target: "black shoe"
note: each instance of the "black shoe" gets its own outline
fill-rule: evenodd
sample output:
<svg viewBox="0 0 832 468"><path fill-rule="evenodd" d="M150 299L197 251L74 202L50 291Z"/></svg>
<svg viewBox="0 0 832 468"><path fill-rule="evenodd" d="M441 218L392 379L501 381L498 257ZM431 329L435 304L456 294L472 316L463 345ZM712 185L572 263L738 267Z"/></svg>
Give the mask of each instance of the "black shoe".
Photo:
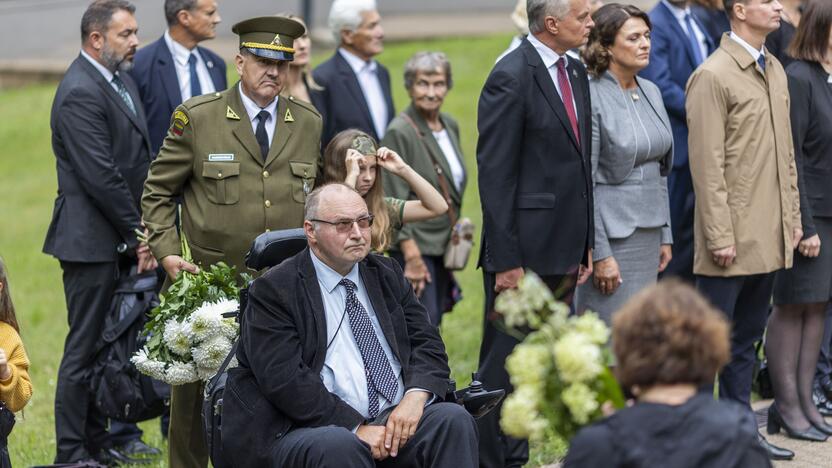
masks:
<svg viewBox="0 0 832 468"><path fill-rule="evenodd" d="M116 448L117 451L126 456L131 457L145 458L146 457L155 457L161 455L161 451L157 448L149 446L140 439L134 439Z"/></svg>
<svg viewBox="0 0 832 468"><path fill-rule="evenodd" d="M133 458L126 455L113 448L103 449L96 458L101 464L111 467L117 467L122 465L137 464L147 464L153 461L149 459Z"/></svg>
<svg viewBox="0 0 832 468"><path fill-rule="evenodd" d="M832 416L832 404L826 396L818 381L816 380L813 386L813 401L821 415L826 416Z"/></svg>
<svg viewBox="0 0 832 468"><path fill-rule="evenodd" d="M770 459L775 460L792 460L794 457L794 453L790 450L779 447L773 445L765 439L762 435L757 433L758 441L767 453Z"/></svg>
<svg viewBox="0 0 832 468"><path fill-rule="evenodd" d="M821 432L827 435L832 435L832 425L830 425L824 422L819 424L810 421L812 425L813 426Z"/></svg>
<svg viewBox="0 0 832 468"><path fill-rule="evenodd" d="M768 408L767 434L775 434L780 432L781 428L785 430L787 437L795 439L822 442L826 441L828 437L827 433L822 432L810 424L808 429L801 431L794 430L786 424L774 403Z"/></svg>

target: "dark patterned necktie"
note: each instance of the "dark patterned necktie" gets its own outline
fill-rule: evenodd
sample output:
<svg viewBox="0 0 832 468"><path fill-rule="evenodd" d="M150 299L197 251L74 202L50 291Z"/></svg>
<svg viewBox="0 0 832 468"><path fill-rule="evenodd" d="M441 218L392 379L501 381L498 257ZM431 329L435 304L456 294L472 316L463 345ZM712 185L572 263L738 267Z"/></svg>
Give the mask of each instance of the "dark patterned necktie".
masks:
<svg viewBox="0 0 832 468"><path fill-rule="evenodd" d="M135 116L136 114L136 110L135 105L133 101L122 80L117 76L119 75L114 75L112 79L112 83L116 85L117 91L120 96Z"/></svg>
<svg viewBox="0 0 832 468"><path fill-rule="evenodd" d="M393 403L398 391L398 383L391 366L376 334L367 312L356 296L356 285L348 279L344 278L339 284L345 287L347 293L346 302L346 309L349 319L349 323L363 360L366 374L369 405L369 417L374 418L378 415L379 409L378 393L387 400Z"/></svg>
<svg viewBox="0 0 832 468"><path fill-rule="evenodd" d="M257 141L260 148L263 160L266 160L270 147L268 139L268 135L265 128L266 122L270 117L269 112L262 110L257 114L258 124L256 128L255 135Z"/></svg>

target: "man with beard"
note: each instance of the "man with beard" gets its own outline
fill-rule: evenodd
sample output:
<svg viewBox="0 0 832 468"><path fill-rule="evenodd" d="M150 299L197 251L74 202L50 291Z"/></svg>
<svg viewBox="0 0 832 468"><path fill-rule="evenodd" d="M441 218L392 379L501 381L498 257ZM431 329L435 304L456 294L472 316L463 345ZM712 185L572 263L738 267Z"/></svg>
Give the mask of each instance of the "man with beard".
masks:
<svg viewBox="0 0 832 468"><path fill-rule="evenodd" d="M58 192L43 250L60 260L68 314L69 329L58 374L55 399L56 463L92 460L108 463L121 455L111 449L105 418L96 408L89 392L90 369L120 271L137 263L139 272L157 267L147 246L139 243L135 230L141 227L140 198L151 157L150 145L143 110L135 84L125 72L131 65L138 43L135 7L125 0L100 0L92 3L83 15L81 23L82 50L67 71L57 90L51 113L52 145L57 162Z"/></svg>
<svg viewBox="0 0 832 468"><path fill-rule="evenodd" d="M321 118L312 105L290 97L278 97L284 85L290 61L294 58L293 40L305 32L304 25L284 17L271 16L251 19L235 24L231 30L240 36L240 48L234 62L241 81L227 90L191 98L176 108L168 133L156 158L152 163L142 198L143 218L149 230L148 243L172 281L183 270L193 272L221 261L236 268L238 273L245 271L244 256L254 239L264 231L303 226L303 209L307 194L313 189L320 162ZM202 428L201 411L202 387L198 382L172 387L169 466L183 468L207 466L208 456ZM177 201L181 198L181 228L190 246L193 260L183 259L176 222Z"/></svg>

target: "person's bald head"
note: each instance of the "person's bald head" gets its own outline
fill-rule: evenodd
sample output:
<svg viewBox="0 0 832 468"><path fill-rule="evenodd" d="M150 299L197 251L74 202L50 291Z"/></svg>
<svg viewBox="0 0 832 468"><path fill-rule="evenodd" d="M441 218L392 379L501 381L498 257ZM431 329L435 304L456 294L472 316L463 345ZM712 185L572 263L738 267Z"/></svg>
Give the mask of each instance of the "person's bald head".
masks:
<svg viewBox="0 0 832 468"><path fill-rule="evenodd" d="M309 246L316 256L337 272L345 275L357 263L365 258L369 253L371 242L371 229L372 219L364 200L354 189L342 183L333 183L316 188L307 197L304 214L304 228Z"/></svg>

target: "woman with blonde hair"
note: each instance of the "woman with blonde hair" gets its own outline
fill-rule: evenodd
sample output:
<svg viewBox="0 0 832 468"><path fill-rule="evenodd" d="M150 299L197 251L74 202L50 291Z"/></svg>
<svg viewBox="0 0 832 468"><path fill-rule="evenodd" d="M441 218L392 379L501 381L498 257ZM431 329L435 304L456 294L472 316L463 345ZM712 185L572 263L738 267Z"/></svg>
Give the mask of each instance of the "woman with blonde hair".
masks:
<svg viewBox="0 0 832 468"><path fill-rule="evenodd" d="M395 241L397 233L403 223L427 220L443 215L447 211L448 206L442 195L426 180L405 163L397 153L385 147L380 147L371 136L360 130L350 129L338 133L327 146L324 153L324 183L335 182L343 182L352 187L365 199L369 210L374 216L372 228L372 249L378 252L384 252ZM406 181L418 199L412 200L403 200L384 196L382 180L378 173L379 166Z"/></svg>
<svg viewBox="0 0 832 468"><path fill-rule="evenodd" d="M319 107L316 102L318 97L317 92L324 89L316 83L312 76L310 64L311 58L311 41L308 28L302 17L292 14L285 15L280 15L301 23L306 29L303 35L295 39L293 47L295 50L294 58L289 64L289 69L286 79L286 83L281 94L288 97L312 103L317 109Z"/></svg>

